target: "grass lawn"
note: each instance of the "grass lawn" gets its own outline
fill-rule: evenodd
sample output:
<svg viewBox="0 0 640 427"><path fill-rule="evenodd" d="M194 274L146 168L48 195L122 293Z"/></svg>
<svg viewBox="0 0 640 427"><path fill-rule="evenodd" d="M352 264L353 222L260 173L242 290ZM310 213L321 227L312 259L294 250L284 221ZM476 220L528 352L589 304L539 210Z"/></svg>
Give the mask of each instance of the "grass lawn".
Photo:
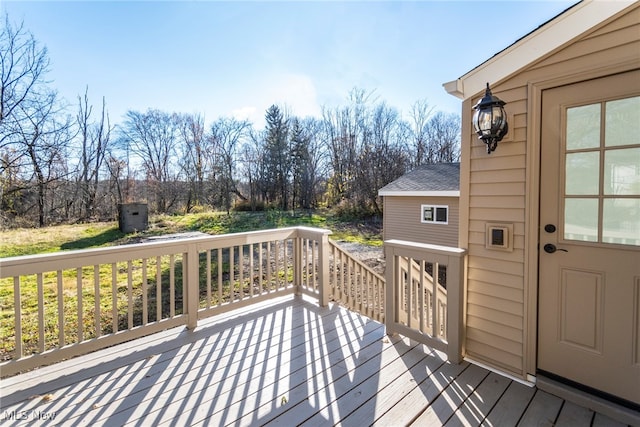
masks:
<svg viewBox="0 0 640 427"><path fill-rule="evenodd" d="M0 258L15 256L108 246L137 242L144 237L191 231L198 231L211 234L224 234L301 225L320 228L326 228L332 231L331 239L362 243L373 246L382 246L381 223L367 220L346 220L335 217L325 211L315 211L310 213L298 212L267 211L265 212L234 212L229 215L219 212L209 212L176 216L163 215L150 217L149 229L141 233L124 234L119 231L117 222L63 225L34 229L19 229L0 231Z"/></svg>
<svg viewBox="0 0 640 427"><path fill-rule="evenodd" d="M91 338L95 332L95 311L96 295L99 299L101 328L103 333L130 327L132 320L127 316L129 304L135 305L134 326L142 323L142 301L148 301L150 322L156 320L156 310L163 319L167 314L169 298L176 299L177 311L181 312L182 292L182 273L181 260L177 260L174 272L168 259L134 262L132 273L133 287L127 290L127 264L100 265L97 272L89 267L80 272L62 270L60 279L53 273L42 275L44 303L46 350L60 344L58 336L62 327L66 343L76 342L82 333L84 339ZM295 212L266 211L257 213L247 212L225 213L213 212L175 216L155 216L150 218L148 230L139 233L125 234L119 231L117 222L65 225L36 229L20 229L0 231L0 258L135 243L146 237L192 231L198 231L215 235L300 225L331 229L331 239L382 246L380 222L342 220L322 211L309 213ZM34 276L20 277L22 339L25 355L38 351L38 279ZM0 360L10 360L15 349L14 286L12 278L0 280L0 335L2 342L0 349ZM154 277L161 273L163 284L169 275L176 277L176 289L156 288ZM97 274L100 278L98 293L92 279ZM58 324L60 304L64 313L63 324ZM110 286L113 274L117 276L115 289ZM148 289L143 291L142 281L148 282ZM243 286L227 282L225 286ZM78 296L79 292L82 296L80 306ZM155 304L160 299L161 307Z"/></svg>

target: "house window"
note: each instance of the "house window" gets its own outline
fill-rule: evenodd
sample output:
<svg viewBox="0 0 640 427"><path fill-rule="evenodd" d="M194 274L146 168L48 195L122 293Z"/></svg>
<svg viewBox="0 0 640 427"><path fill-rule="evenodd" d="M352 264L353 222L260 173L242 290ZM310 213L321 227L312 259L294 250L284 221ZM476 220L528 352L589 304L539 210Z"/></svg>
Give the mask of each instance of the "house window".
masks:
<svg viewBox="0 0 640 427"><path fill-rule="evenodd" d="M427 223L448 224L448 206L434 205L421 205L421 223Z"/></svg>

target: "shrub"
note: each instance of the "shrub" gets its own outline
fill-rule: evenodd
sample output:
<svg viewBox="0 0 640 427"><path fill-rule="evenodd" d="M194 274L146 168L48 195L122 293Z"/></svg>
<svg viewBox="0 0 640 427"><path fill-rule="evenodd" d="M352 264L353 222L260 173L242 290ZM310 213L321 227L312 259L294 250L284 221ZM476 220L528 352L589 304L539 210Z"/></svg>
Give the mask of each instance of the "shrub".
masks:
<svg viewBox="0 0 640 427"><path fill-rule="evenodd" d="M265 203L261 201L256 202L255 205L255 209L252 209L251 203L247 200L243 200L243 201L238 202L234 205L233 210L233 211L238 212L246 212L257 211L261 212L265 210L266 208Z"/></svg>

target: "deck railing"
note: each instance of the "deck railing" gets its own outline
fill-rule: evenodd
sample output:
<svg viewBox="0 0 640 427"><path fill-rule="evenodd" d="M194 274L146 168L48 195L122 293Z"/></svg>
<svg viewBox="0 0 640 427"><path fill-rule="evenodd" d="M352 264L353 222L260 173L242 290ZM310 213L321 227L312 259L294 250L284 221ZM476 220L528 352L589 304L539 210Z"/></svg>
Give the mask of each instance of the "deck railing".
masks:
<svg viewBox="0 0 640 427"><path fill-rule="evenodd" d="M351 310L357 312L380 322L384 322L384 299L385 279L363 263L341 248L334 241L329 241L330 251L330 293L333 300L345 306Z"/></svg>
<svg viewBox="0 0 640 427"><path fill-rule="evenodd" d="M466 257L466 251L462 249L396 240L385 241L386 283L394 286L386 286L385 325L388 333L399 333L447 353L448 359L455 363L462 361L464 328L463 316L464 300L464 277Z"/></svg>
<svg viewBox="0 0 640 427"><path fill-rule="evenodd" d="M306 293L317 297L324 306L330 298L328 286L323 288L329 270L328 247L328 230L292 227L288 228L224 235L173 239L121 246L0 259L0 329L2 336L0 375L6 376L109 346L180 325L195 328L199 319L291 293Z"/></svg>
<svg viewBox="0 0 640 427"><path fill-rule="evenodd" d="M316 297L323 306L334 301L371 318L385 323L388 333L398 332L447 352L451 360L460 361L462 353L462 282L464 250L396 241L384 242L387 265L386 280L365 265L328 238L331 231L304 227L287 228L223 235L172 239L122 246L0 259L0 329L2 340L0 351L0 376L4 377L178 326L197 327L198 320L280 296L303 293ZM441 277L446 265L446 285Z"/></svg>

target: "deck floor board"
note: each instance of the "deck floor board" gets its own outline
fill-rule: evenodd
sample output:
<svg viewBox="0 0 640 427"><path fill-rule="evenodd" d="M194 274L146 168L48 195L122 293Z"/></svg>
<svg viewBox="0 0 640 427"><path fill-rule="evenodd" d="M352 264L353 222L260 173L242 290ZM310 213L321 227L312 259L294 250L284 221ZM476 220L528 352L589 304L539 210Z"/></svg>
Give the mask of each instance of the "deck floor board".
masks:
<svg viewBox="0 0 640 427"><path fill-rule="evenodd" d="M456 365L446 362L445 354L400 336L387 337L381 324L335 305L325 308L305 297L288 297L201 321L195 330L173 329L0 381L2 425L36 425L49 416L48 424L105 426L147 425L320 426L331 425L354 426L438 425L459 426L570 425L621 426L610 418L467 362Z"/></svg>

